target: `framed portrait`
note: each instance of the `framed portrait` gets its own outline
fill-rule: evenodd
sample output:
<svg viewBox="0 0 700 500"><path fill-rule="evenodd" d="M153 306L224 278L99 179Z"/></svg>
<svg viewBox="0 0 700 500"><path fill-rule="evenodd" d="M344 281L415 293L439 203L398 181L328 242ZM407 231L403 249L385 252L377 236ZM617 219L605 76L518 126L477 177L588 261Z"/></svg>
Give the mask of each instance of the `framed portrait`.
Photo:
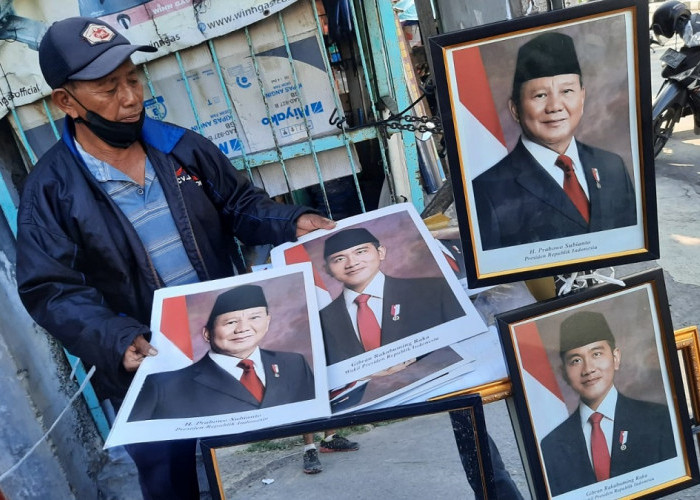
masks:
<svg viewBox="0 0 700 500"><path fill-rule="evenodd" d="M680 366L685 390L686 402L689 408L689 412L694 431L696 434L700 415L700 338L697 325L676 330L674 334L679 357ZM700 434L698 438L700 441Z"/></svg>
<svg viewBox="0 0 700 500"><path fill-rule="evenodd" d="M330 416L326 365L310 264L298 264L285 267L216 280L160 289L155 292L150 343L159 352L145 358L136 373L106 441L105 447L141 442L194 438L251 431L311 418Z"/></svg>
<svg viewBox="0 0 700 500"><path fill-rule="evenodd" d="M470 288L653 259L659 254L653 155L651 147L648 4L639 0L603 0L574 7L430 37L430 48L454 194Z"/></svg>
<svg viewBox="0 0 700 500"><path fill-rule="evenodd" d="M698 466L662 272L656 269L625 278L625 286L601 285L571 295L502 314L497 319L512 382L511 416L514 420L519 446L528 475L533 497L564 499L587 498L654 497L691 486L698 482Z"/></svg>
<svg viewBox="0 0 700 500"><path fill-rule="evenodd" d="M496 498L495 485L482 404L478 395L469 395L436 402L425 402L384 409L375 409L351 415L337 416L326 419L317 419L277 427L263 431L253 431L240 434L205 438L200 441L200 447L212 498L218 500L240 496L241 489L232 478L239 469L249 466L248 458L237 456L234 447L255 442L367 424L414 425L413 419L433 418L449 411L450 418L444 430L453 435L457 446L435 447L444 440L438 436L433 436L429 447L416 447L416 440L396 440L391 450L398 456L414 456L423 452L430 454L439 452L443 474L435 476L435 490L439 493L444 476L453 473L455 477L466 472L472 477L482 479L471 484L476 498ZM338 465L342 470L334 471L332 465L325 473L332 480L334 472L347 476L347 470L353 470L353 477L369 477L376 472L376 465L362 457L372 453L373 439L370 431L365 440L359 439L363 454L346 454ZM354 481L352 488L353 496L361 498L373 498L377 496L373 481ZM278 481L265 485L264 495L283 498L289 496L288 483ZM392 470L400 470L405 477L407 469L414 466L403 461L387 461L382 464L382 474L392 476ZM415 492L409 482L405 484L394 485L393 496L410 498ZM466 474L464 475L464 489L470 489ZM424 463L419 460L415 465L424 468ZM246 496L255 496L255 492L247 491Z"/></svg>
<svg viewBox="0 0 700 500"><path fill-rule="evenodd" d="M332 230L318 230L303 236L296 241L273 248L271 254L273 267L299 262L312 262L328 369L328 382L332 390L386 370L392 370L414 360L419 364L425 355L486 331L486 325L472 304L443 253L411 204L403 203L344 219ZM362 305L358 303L363 296L370 310L376 335L373 344L365 341Z"/></svg>

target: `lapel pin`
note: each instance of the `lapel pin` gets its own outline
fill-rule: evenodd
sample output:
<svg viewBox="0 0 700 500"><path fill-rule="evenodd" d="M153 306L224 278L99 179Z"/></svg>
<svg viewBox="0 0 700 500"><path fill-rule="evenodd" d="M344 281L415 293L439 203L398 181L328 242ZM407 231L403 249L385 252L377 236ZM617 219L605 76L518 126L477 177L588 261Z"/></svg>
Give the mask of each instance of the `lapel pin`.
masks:
<svg viewBox="0 0 700 500"><path fill-rule="evenodd" d="M397 321L401 318L399 317L400 311L400 304L393 304L391 307L391 313L392 319L393 321Z"/></svg>
<svg viewBox="0 0 700 500"><path fill-rule="evenodd" d="M626 431L620 431L619 441L620 443L620 449L624 452L627 448L626 444L628 435L628 431L624 430Z"/></svg>
<svg viewBox="0 0 700 500"><path fill-rule="evenodd" d="M596 186L598 190L599 189L601 188L600 179L599 173L597 168L591 168L592 174L596 182Z"/></svg>
<svg viewBox="0 0 700 500"><path fill-rule="evenodd" d="M276 364L272 364L271 367L275 378L279 378L279 366Z"/></svg>

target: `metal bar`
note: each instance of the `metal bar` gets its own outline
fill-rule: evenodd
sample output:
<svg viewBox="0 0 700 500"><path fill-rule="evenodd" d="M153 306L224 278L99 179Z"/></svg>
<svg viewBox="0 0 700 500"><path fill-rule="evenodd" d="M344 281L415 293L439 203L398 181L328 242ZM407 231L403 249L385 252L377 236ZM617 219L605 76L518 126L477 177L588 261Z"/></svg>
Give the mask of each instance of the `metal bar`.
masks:
<svg viewBox="0 0 700 500"><path fill-rule="evenodd" d="M22 126L21 121L15 107L11 107L11 112L17 126L17 130L21 139L23 145L27 153L32 164L36 164L37 160L36 154L33 151L26 136L26 134Z"/></svg>
<svg viewBox="0 0 700 500"><path fill-rule="evenodd" d="M277 161L281 157L286 160L310 154L310 148L307 142L292 144L280 146L279 150L270 150L254 153L248 155L248 160L251 167L257 167ZM344 135L340 134L325 136L314 139L314 146L316 151L320 152L338 148L343 146ZM350 142L356 143L372 139L377 139L379 135L376 128L369 127L354 131L347 132L346 136ZM238 170L243 170L245 166L240 158L233 158L232 163Z"/></svg>
<svg viewBox="0 0 700 500"><path fill-rule="evenodd" d="M15 205L9 190L4 179L0 179L0 205L9 227L16 239L17 231L17 208Z"/></svg>
<svg viewBox="0 0 700 500"><path fill-rule="evenodd" d="M261 75L259 66L248 27L246 26L244 31L253 63L256 74L258 85L265 108L266 113L279 163L280 163L288 190L293 200L295 199L284 160L282 156L279 143L270 112L269 105L265 96L264 84Z"/></svg>
<svg viewBox="0 0 700 500"><path fill-rule="evenodd" d="M375 54L376 47L382 47L381 32L379 21L376 10L372 9L370 4L365 16L368 33L373 37L374 42L370 42L372 52L375 57L375 76L377 79L378 89L381 89L380 80L383 80L382 86L385 84L388 91L388 74L384 71L379 71L379 66L384 67L384 59L383 54ZM351 7L353 22L357 29L355 30L363 72L370 100L372 112L375 120L379 120L381 116L376 107L376 101L370 80L366 69L368 66L365 56L365 51L361 37L358 32L360 24L358 22L354 0L348 3ZM379 140L380 155L392 202L396 201L395 191L392 174L391 174L383 140Z"/></svg>
<svg viewBox="0 0 700 500"><path fill-rule="evenodd" d="M345 129L341 129L341 134L335 137L340 137L346 149L350 163L352 175L362 212L366 211L363 197L359 185L357 174L357 169ZM329 84L333 90L334 104L339 116L342 111L342 107L336 89L332 72L332 68L326 50L321 50L325 66L327 69L327 75L329 80ZM313 0L311 3L314 13L314 17L317 28L319 39L323 41L323 34L316 4ZM325 186L321 185L322 188L325 196Z"/></svg>
<svg viewBox="0 0 700 500"><path fill-rule="evenodd" d="M250 181L253 182L253 177L245 146L240 136L240 131L243 129L237 121L237 115L226 84L213 41L209 40L207 43L212 56L212 57L226 103L229 112L241 145L242 162L248 174Z"/></svg>
<svg viewBox="0 0 700 500"><path fill-rule="evenodd" d="M57 128L52 114L49 107L48 106L45 97L43 100L42 98L42 104L50 124L55 137L57 140L60 139L60 134Z"/></svg>
<svg viewBox="0 0 700 500"><path fill-rule="evenodd" d="M182 60L181 56L179 51L175 52L176 59L178 63L190 103L197 125L197 129L198 133L203 134L201 123L197 109L191 89Z"/></svg>
<svg viewBox="0 0 700 500"><path fill-rule="evenodd" d="M309 124L304 112L302 111L301 115L307 138L307 143L310 149L320 186L322 187L322 194L328 217L332 219L332 214L324 184L323 177L318 160ZM292 74L294 84L299 102L304 111L306 103L302 95L302 90L299 84L299 80L296 71L295 63L291 53L291 50L283 18L282 12L278 12L278 18L279 24L283 37L288 60Z"/></svg>
<svg viewBox="0 0 700 500"><path fill-rule="evenodd" d="M398 38L396 17L390 2L377 2L379 18L381 24L385 48L395 96L398 108L403 109L409 106L411 102L405 82L402 60ZM404 153L410 188L411 200L419 213L424 209L424 196L420 181L420 174L415 136L413 132L402 130L401 134L404 147Z"/></svg>
<svg viewBox="0 0 700 500"><path fill-rule="evenodd" d="M152 100L156 98L156 92L149 72L148 67L146 63L145 62L142 66L146 80L147 85L149 89L151 96Z"/></svg>

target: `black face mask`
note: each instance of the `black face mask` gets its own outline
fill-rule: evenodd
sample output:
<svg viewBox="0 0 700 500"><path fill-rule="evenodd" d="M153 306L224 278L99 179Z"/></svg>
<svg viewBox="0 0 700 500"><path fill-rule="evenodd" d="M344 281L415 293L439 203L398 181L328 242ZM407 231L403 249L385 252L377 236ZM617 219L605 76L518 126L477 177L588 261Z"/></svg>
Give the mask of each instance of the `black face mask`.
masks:
<svg viewBox="0 0 700 500"><path fill-rule="evenodd" d="M114 147L126 149L139 139L144 121L145 117L145 109L143 109L137 122L119 122L108 120L96 113L87 109L71 92L64 88L87 112L85 119L78 117L73 120L77 123L82 123L86 125L88 129L103 141L109 145Z"/></svg>

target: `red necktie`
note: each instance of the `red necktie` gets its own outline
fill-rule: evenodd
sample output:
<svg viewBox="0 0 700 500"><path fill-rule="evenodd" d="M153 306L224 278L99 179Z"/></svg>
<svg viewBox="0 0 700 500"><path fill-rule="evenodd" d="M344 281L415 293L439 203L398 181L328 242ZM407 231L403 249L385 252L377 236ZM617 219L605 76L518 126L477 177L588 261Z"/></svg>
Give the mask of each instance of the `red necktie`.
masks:
<svg viewBox="0 0 700 500"><path fill-rule="evenodd" d="M358 306L357 319L357 323L360 336L365 352L377 348L381 345L381 328L372 310L367 303L370 297L368 294L360 294L355 298L355 302Z"/></svg>
<svg viewBox="0 0 700 500"><path fill-rule="evenodd" d="M237 366L243 369L243 374L241 377L240 381L243 385L252 395L258 402L262 402L264 391L264 387L261 381L257 375L254 368L254 362L248 359L244 359L239 362Z"/></svg>
<svg viewBox="0 0 700 500"><path fill-rule="evenodd" d="M562 169L565 174L564 184L563 187L565 192L569 197L588 224L589 220L589 202L574 172L573 165L571 158L565 155L559 155L555 163L555 165Z"/></svg>
<svg viewBox="0 0 700 500"><path fill-rule="evenodd" d="M603 432L601 428L600 423L603 417L602 413L594 412L589 418L592 425L591 438L591 450L595 474L598 482L610 478L610 458L609 449Z"/></svg>

